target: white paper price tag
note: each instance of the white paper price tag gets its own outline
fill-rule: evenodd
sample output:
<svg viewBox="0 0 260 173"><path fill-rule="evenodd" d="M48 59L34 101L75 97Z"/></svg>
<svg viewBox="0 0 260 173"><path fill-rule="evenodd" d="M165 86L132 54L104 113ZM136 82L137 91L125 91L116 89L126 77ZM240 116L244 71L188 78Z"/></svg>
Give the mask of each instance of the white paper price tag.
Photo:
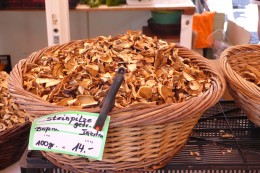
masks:
<svg viewBox="0 0 260 173"><path fill-rule="evenodd" d="M68 112L62 112L41 117L35 120L32 124L29 141L29 150L41 150L67 154L86 157L98 160L102 160L102 159L109 123L110 119L109 115L107 118L102 131L98 131L93 128L99 114L93 113L74 111Z"/></svg>

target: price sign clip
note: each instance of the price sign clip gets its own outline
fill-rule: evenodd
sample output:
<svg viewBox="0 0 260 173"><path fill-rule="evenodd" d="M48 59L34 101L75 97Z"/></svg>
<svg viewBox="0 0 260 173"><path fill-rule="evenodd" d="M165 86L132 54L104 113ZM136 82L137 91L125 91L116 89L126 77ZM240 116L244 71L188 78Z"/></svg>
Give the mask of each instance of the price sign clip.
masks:
<svg viewBox="0 0 260 173"><path fill-rule="evenodd" d="M117 73L109 90L107 94L103 99L101 104L101 108L100 113L96 122L94 126L94 129L98 130L96 131L101 131L104 125L106 118L108 114L113 108L115 104L115 97L124 79L124 75L126 70L125 69L124 67L119 67L117 71Z"/></svg>

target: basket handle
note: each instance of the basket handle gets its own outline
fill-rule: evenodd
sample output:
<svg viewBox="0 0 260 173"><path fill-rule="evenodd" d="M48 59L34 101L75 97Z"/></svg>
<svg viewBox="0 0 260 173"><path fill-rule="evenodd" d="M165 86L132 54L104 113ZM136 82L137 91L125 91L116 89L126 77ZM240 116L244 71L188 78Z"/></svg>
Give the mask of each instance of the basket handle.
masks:
<svg viewBox="0 0 260 173"><path fill-rule="evenodd" d="M113 108L115 104L115 97L124 79L124 75L126 70L125 69L124 67L119 67L117 71L117 73L110 88L108 93L103 99L101 104L101 108L100 113L96 122L94 126L94 129L98 130L96 131L101 131L105 122L106 118L108 114Z"/></svg>

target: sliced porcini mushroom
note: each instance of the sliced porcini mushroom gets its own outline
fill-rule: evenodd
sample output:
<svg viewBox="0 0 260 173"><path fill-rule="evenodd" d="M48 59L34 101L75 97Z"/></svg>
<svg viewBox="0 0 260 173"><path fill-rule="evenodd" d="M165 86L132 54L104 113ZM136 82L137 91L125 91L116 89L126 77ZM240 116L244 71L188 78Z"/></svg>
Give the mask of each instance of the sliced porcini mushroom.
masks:
<svg viewBox="0 0 260 173"><path fill-rule="evenodd" d="M133 98L136 99L138 95L135 89L135 86L131 83L128 84L131 86L132 94Z"/></svg>
<svg viewBox="0 0 260 173"><path fill-rule="evenodd" d="M48 78L37 78L36 81L37 84L45 84L45 87L49 87L54 86L60 83L62 81L60 80Z"/></svg>
<svg viewBox="0 0 260 173"><path fill-rule="evenodd" d="M82 86L78 86L78 92L82 95L84 95L85 88Z"/></svg>
<svg viewBox="0 0 260 173"><path fill-rule="evenodd" d="M2 132L6 130L7 128L5 124L4 123L0 123L0 132Z"/></svg>
<svg viewBox="0 0 260 173"><path fill-rule="evenodd" d="M129 64L128 63L127 68L130 72L133 72L137 69L137 65L135 64Z"/></svg>
<svg viewBox="0 0 260 173"><path fill-rule="evenodd" d="M85 53L87 49L83 48L80 48L79 50L79 54L81 54Z"/></svg>
<svg viewBox="0 0 260 173"><path fill-rule="evenodd" d="M175 70L174 69L170 69L168 73L168 74L172 76L173 75L174 75Z"/></svg>
<svg viewBox="0 0 260 173"><path fill-rule="evenodd" d="M16 125L19 121L18 120L18 116L14 115L10 117L10 120L14 122Z"/></svg>
<svg viewBox="0 0 260 173"><path fill-rule="evenodd" d="M73 106L77 99L74 99L70 100L70 99L66 101L68 105L69 106Z"/></svg>
<svg viewBox="0 0 260 173"><path fill-rule="evenodd" d="M148 86L143 86L141 87L140 87L137 93L140 97L144 98L149 99L152 97L153 93L152 92L152 88Z"/></svg>
<svg viewBox="0 0 260 173"><path fill-rule="evenodd" d="M67 98L65 98L61 100L57 103L57 105L64 106L71 105L77 100L75 100L71 97ZM72 101L73 101L73 103L69 102Z"/></svg>
<svg viewBox="0 0 260 173"><path fill-rule="evenodd" d="M26 122L26 119L23 117L19 117L18 120L18 122L22 124Z"/></svg>
<svg viewBox="0 0 260 173"><path fill-rule="evenodd" d="M123 42L122 44L123 48L127 49L131 47L133 44L130 42Z"/></svg>
<svg viewBox="0 0 260 173"><path fill-rule="evenodd" d="M9 114L6 114L2 117L3 120L7 120L13 115Z"/></svg>
<svg viewBox="0 0 260 173"><path fill-rule="evenodd" d="M137 54L133 56L132 59L135 60L136 60L136 62L141 60L144 59L144 56L140 54Z"/></svg>
<svg viewBox="0 0 260 173"><path fill-rule="evenodd" d="M161 69L157 69L155 72L155 74L157 78L161 76L163 74L163 70Z"/></svg>
<svg viewBox="0 0 260 173"><path fill-rule="evenodd" d="M105 54L98 59L103 62L110 63L113 61L112 57L107 54Z"/></svg>
<svg viewBox="0 0 260 173"><path fill-rule="evenodd" d="M97 75L99 71L99 66L97 65L88 65L87 64L86 69L89 73L91 76L97 76Z"/></svg>
<svg viewBox="0 0 260 173"><path fill-rule="evenodd" d="M88 88L89 86L92 82L92 80L90 79L84 79L81 81L77 81L78 85L84 87L84 88Z"/></svg>
<svg viewBox="0 0 260 173"><path fill-rule="evenodd" d="M257 77L258 78L260 78L260 71L256 68L254 66L248 65L246 67L247 71L248 70L255 74Z"/></svg>
<svg viewBox="0 0 260 173"><path fill-rule="evenodd" d="M201 86L200 83L194 80L189 82L189 86L191 90L199 90Z"/></svg>
<svg viewBox="0 0 260 173"><path fill-rule="evenodd" d="M125 99L122 97L117 97L116 100L118 101L115 101L121 105L121 106L125 107L129 104L126 99Z"/></svg>
<svg viewBox="0 0 260 173"><path fill-rule="evenodd" d="M131 89L130 90L127 82L123 82L123 84L122 85L126 93L128 93L132 90Z"/></svg>
<svg viewBox="0 0 260 173"><path fill-rule="evenodd" d="M132 60L131 59L129 55L127 54L123 54L121 53L116 55L123 60L123 62L127 63L131 63Z"/></svg>
<svg viewBox="0 0 260 173"><path fill-rule="evenodd" d="M56 78L62 78L63 76L63 68L61 63L56 63L53 67L52 71L52 75Z"/></svg>
<svg viewBox="0 0 260 173"><path fill-rule="evenodd" d="M159 93L164 100L167 100L169 96L170 97L173 97L173 93L174 94L167 86L160 84L159 83L158 88Z"/></svg>
<svg viewBox="0 0 260 173"><path fill-rule="evenodd" d="M105 73L106 72L105 67L103 63L100 63L98 64L99 70L101 73Z"/></svg>
<svg viewBox="0 0 260 173"><path fill-rule="evenodd" d="M76 105L78 105L84 107L96 105L99 103L91 96L89 95L78 95L75 102L73 103Z"/></svg>
<svg viewBox="0 0 260 173"><path fill-rule="evenodd" d="M227 59L229 64L236 73L246 80L255 84L259 87L260 75L259 56L244 56L240 55L242 56L233 56Z"/></svg>
<svg viewBox="0 0 260 173"><path fill-rule="evenodd" d="M69 47L59 47L54 50L47 50L39 60L27 64L24 76L23 86L28 91L54 104L60 104L76 108L82 108L84 104L95 107L100 103L113 82L116 71L119 66L124 66L127 71L124 77L124 82L121 86L117 94L116 105L117 108L122 108L129 105L141 103L142 104L149 104L154 101L158 105L166 103L174 103L188 100L206 91L211 86L210 73L205 73L192 58L181 56L178 48L174 45L161 40L156 37L152 38L144 35L140 32L129 31L125 34L119 35L115 37L110 36L108 37L101 36L91 39L79 41L75 44L71 43ZM47 84L42 82L39 78L51 80L61 80L61 83L53 84ZM88 95L92 97L90 103L81 101L79 95ZM65 103L58 103L67 98L71 98ZM247 76L253 80L252 74ZM260 78L254 82L260 83ZM247 69L247 73L254 73Z"/></svg>
<svg viewBox="0 0 260 173"><path fill-rule="evenodd" d="M184 71L183 70L183 74L182 72L184 78L185 78L186 81L190 81L189 82L194 80L194 78L190 75Z"/></svg>
<svg viewBox="0 0 260 173"><path fill-rule="evenodd" d="M101 55L97 53L95 53L91 58L91 62L95 62L95 61L100 59Z"/></svg>
<svg viewBox="0 0 260 173"><path fill-rule="evenodd" d="M184 98L187 98L187 95L182 92L180 93L178 93L177 96L178 101L182 101L186 99Z"/></svg>
<svg viewBox="0 0 260 173"><path fill-rule="evenodd" d="M106 82L110 80L114 77L114 74L108 73L108 72L104 74L100 74L100 79L104 82Z"/></svg>
<svg viewBox="0 0 260 173"><path fill-rule="evenodd" d="M150 64L154 63L154 58L152 57L146 57L143 59L147 62L145 63L150 63Z"/></svg>
<svg viewBox="0 0 260 173"><path fill-rule="evenodd" d="M154 80L147 80L145 84L146 85L150 87L152 87L156 85L158 83Z"/></svg>
<svg viewBox="0 0 260 173"><path fill-rule="evenodd" d="M46 93L45 96L44 94L41 98L44 100L47 100L48 96Z"/></svg>
<svg viewBox="0 0 260 173"><path fill-rule="evenodd" d="M160 97L157 95L153 94L151 98L151 100L152 102L160 100Z"/></svg>
<svg viewBox="0 0 260 173"><path fill-rule="evenodd" d="M74 57L73 57L69 55L69 56L66 57L64 65L65 69L69 71L73 71L77 66L77 62Z"/></svg>
<svg viewBox="0 0 260 173"><path fill-rule="evenodd" d="M155 53L154 67L157 68L162 64L163 56L163 50L156 50Z"/></svg>
<svg viewBox="0 0 260 173"><path fill-rule="evenodd" d="M150 72L148 68L140 70L137 72L141 75L139 76L145 79L148 79L153 76Z"/></svg>
<svg viewBox="0 0 260 173"><path fill-rule="evenodd" d="M0 71L0 132L4 131L13 127L17 124L21 124L25 122L20 122L19 119L22 118L26 120L27 122L28 118L28 114L15 103L13 98L10 94L7 88L7 82L9 75L9 74L3 71Z"/></svg>

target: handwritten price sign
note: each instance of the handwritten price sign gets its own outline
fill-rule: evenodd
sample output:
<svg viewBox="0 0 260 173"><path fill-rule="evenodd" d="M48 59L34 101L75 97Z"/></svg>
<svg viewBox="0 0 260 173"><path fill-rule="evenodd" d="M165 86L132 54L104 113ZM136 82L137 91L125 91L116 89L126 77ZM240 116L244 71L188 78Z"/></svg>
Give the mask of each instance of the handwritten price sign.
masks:
<svg viewBox="0 0 260 173"><path fill-rule="evenodd" d="M35 120L32 124L29 141L29 150L41 150L67 154L91 158L91 159L102 160L103 153L106 139L110 117L108 116L102 131L96 131L93 127L99 115L100 114L75 111L68 112L62 112L41 117Z"/></svg>

